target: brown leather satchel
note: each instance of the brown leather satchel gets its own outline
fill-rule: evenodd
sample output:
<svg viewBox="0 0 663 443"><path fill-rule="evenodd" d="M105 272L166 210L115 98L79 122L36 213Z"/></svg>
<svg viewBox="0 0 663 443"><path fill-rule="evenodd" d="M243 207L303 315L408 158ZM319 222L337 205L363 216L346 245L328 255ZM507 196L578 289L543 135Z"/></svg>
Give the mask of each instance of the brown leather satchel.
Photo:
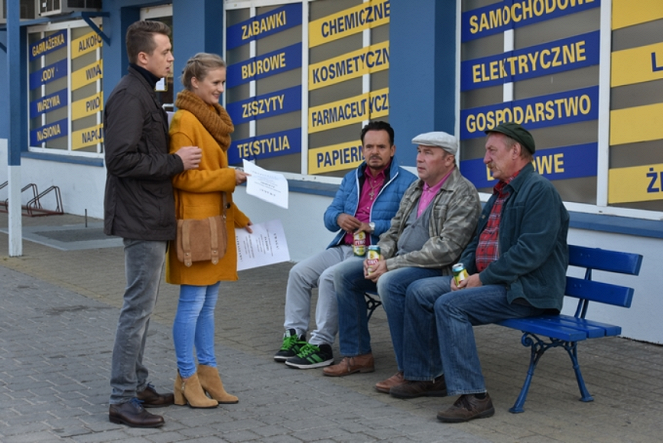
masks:
<svg viewBox="0 0 663 443"><path fill-rule="evenodd" d="M177 225L176 248L178 260L189 268L193 262L204 261L210 261L216 265L225 254L227 246L226 217L226 209L225 194L224 192L223 205L223 214L218 216L209 217L204 219L177 219Z"/></svg>

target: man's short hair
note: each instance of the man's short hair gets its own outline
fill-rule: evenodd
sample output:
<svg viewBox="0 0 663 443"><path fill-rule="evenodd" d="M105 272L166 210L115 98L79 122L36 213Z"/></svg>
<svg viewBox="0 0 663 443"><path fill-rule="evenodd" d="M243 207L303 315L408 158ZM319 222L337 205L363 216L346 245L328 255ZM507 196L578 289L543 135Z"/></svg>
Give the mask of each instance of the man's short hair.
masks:
<svg viewBox="0 0 663 443"><path fill-rule="evenodd" d="M156 48L156 45L153 34L162 34L170 37L171 31L169 26L161 22L150 20L143 20L135 22L128 27L125 40L128 58L130 63L136 64L138 55L141 52L151 55Z"/></svg>
<svg viewBox="0 0 663 443"><path fill-rule="evenodd" d="M361 132L361 141L363 147L365 134L369 131L373 130L378 131L382 130L386 131L389 135L390 142L390 146L394 146L394 131L390 124L386 122L382 121L371 121L366 125L364 126Z"/></svg>

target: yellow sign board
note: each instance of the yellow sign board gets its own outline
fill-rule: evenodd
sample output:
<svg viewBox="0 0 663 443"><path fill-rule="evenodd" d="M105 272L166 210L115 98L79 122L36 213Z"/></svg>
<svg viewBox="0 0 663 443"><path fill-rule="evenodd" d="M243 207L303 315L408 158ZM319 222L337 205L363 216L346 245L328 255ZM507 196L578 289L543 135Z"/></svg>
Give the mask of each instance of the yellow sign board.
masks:
<svg viewBox="0 0 663 443"><path fill-rule="evenodd" d="M635 48L612 52L611 86L614 87L639 83L655 80L663 79L663 42ZM660 36L663 41L663 31Z"/></svg>
<svg viewBox="0 0 663 443"><path fill-rule="evenodd" d="M101 92L100 92L89 97L73 102L71 107L72 115L72 120L76 120L84 117L96 114L98 112L102 111L103 107L103 96Z"/></svg>
<svg viewBox="0 0 663 443"><path fill-rule="evenodd" d="M71 78L72 90L75 90L92 83L103 78L103 60L100 60L75 71L72 73Z"/></svg>
<svg viewBox="0 0 663 443"><path fill-rule="evenodd" d="M390 13L390 0L372 0L359 5L327 16L309 23L309 46L310 48L348 36L355 34L367 29L389 23Z"/></svg>
<svg viewBox="0 0 663 443"><path fill-rule="evenodd" d="M94 145L104 142L103 133L103 123L95 126L80 130L72 132L71 141L71 145L73 150L75 150Z"/></svg>
<svg viewBox="0 0 663 443"><path fill-rule="evenodd" d="M309 108L309 112L308 125L309 133L313 133L335 128L341 127L371 119L388 115L389 111L388 87L383 89L322 105Z"/></svg>
<svg viewBox="0 0 663 443"><path fill-rule="evenodd" d="M613 169L609 170L608 204L635 202L659 200L663 199L663 164L656 164L642 166Z"/></svg>
<svg viewBox="0 0 663 443"><path fill-rule="evenodd" d="M344 54L340 56L318 63L309 65L309 90L313 90L335 84L367 74L381 71L389 68L389 42L387 41Z"/></svg>
<svg viewBox="0 0 663 443"><path fill-rule="evenodd" d="M612 0L612 29L615 30L630 26L648 22L661 19L663 18L663 1L659 0Z"/></svg>
<svg viewBox="0 0 663 443"><path fill-rule="evenodd" d="M73 59L102 47L103 41L99 35L94 31L76 39L72 40L70 47L71 47L71 58Z"/></svg>
<svg viewBox="0 0 663 443"><path fill-rule="evenodd" d="M662 122L663 110L663 103L654 104L610 111L610 145L616 145L663 139L663 126Z"/></svg>
<svg viewBox="0 0 663 443"><path fill-rule="evenodd" d="M308 161L309 167L308 174L316 174L356 168L364 159L360 140L353 142L348 142L315 149L310 149L308 155Z"/></svg>

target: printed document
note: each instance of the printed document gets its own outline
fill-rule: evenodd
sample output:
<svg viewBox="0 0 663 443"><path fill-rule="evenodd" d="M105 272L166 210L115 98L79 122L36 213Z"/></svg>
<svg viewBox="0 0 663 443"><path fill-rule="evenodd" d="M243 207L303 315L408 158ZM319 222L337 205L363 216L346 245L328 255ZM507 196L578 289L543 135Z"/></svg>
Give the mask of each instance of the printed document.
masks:
<svg viewBox="0 0 663 443"><path fill-rule="evenodd" d="M253 233L249 233L243 228L235 230L237 251L237 270L239 271L268 265L283 262L290 260L289 252L283 228L279 219L264 223L251 225Z"/></svg>
<svg viewBox="0 0 663 443"><path fill-rule="evenodd" d="M253 163L244 159L243 164L244 171L250 175L247 179L247 185L246 190L247 194L251 195L286 209L288 209L288 183L285 177L281 174L266 170L257 166Z"/></svg>

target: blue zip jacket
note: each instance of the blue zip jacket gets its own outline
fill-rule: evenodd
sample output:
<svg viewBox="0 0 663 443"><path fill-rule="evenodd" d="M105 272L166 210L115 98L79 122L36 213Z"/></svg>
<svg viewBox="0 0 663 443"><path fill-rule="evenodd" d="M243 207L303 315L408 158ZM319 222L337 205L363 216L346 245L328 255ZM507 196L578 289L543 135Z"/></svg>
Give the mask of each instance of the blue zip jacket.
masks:
<svg viewBox="0 0 663 443"><path fill-rule="evenodd" d="M389 229L391 220L398 210L402 196L411 183L418 179L415 175L399 166L394 155L389 168L387 181L380 191L371 209L370 221L375 223L375 229L371 236L371 244L376 245L381 234ZM364 174L366 163L362 162L358 168L346 174L331 204L324 213L324 226L331 232L339 231L334 239L327 248L340 245L346 233L340 227L337 222L338 216L343 213L355 216L360 196L360 182Z"/></svg>
<svg viewBox="0 0 663 443"><path fill-rule="evenodd" d="M569 216L557 191L550 182L535 172L531 164L527 164L514 179L505 188L510 194L503 206L499 227L499 257L478 275L483 285L500 284L506 286L509 304L518 298L523 298L536 308L561 310L565 288L568 259L567 234L569 223ZM486 226L491 209L497 197L495 193L485 205L478 223L477 233L461 255L460 262L464 264L470 275L477 272L475 260L479 236Z"/></svg>

